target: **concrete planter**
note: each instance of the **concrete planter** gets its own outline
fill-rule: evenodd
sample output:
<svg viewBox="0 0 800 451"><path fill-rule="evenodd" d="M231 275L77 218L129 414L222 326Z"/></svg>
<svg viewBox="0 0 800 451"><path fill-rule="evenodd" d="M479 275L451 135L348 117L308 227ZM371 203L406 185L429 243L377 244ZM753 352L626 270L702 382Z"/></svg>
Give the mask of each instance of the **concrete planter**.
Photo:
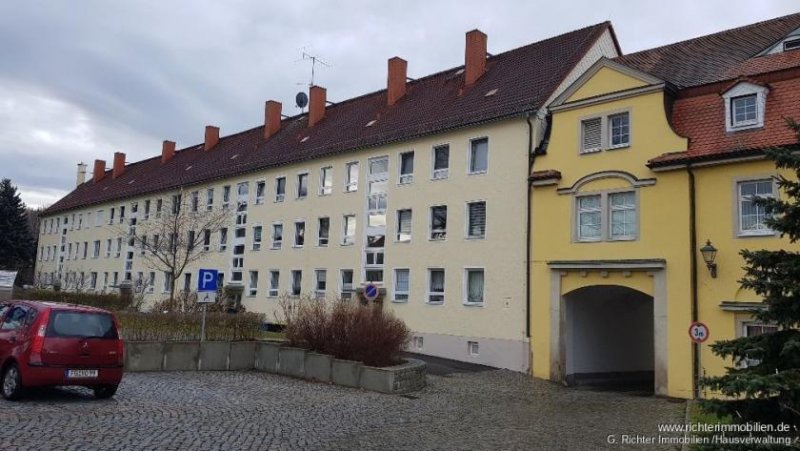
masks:
<svg viewBox="0 0 800 451"><path fill-rule="evenodd" d="M166 371L192 371L198 369L198 365L200 349L200 342L164 342L164 362L163 369Z"/></svg>
<svg viewBox="0 0 800 451"><path fill-rule="evenodd" d="M254 369L255 361L256 342L251 342L243 341L241 342L231 342L230 347L229 370L235 371L242 370L250 370Z"/></svg>
<svg viewBox="0 0 800 451"><path fill-rule="evenodd" d="M125 342L125 370L133 372L148 371L161 371L163 367L164 353L164 342L150 342L145 341L141 342Z"/></svg>
<svg viewBox="0 0 800 451"><path fill-rule="evenodd" d="M332 361L332 380L334 384L356 388L360 387L359 383L362 365L360 362L346 360L334 359Z"/></svg>
<svg viewBox="0 0 800 451"><path fill-rule="evenodd" d="M332 357L328 355L311 352L307 352L305 362L305 379L323 382L331 382L332 366Z"/></svg>
<svg viewBox="0 0 800 451"><path fill-rule="evenodd" d="M364 366L361 369L360 382L360 387L367 390L385 393L401 394L420 390L425 387L426 381L426 364L422 361L415 359L407 359L404 363L396 366L380 368L376 367Z"/></svg>
<svg viewBox="0 0 800 451"><path fill-rule="evenodd" d="M200 344L199 364L198 365L199 370L206 371L221 371L228 370L228 365L231 343L227 342L213 342L207 341Z"/></svg>
<svg viewBox="0 0 800 451"><path fill-rule="evenodd" d="M276 373L278 369L279 349L280 351L281 344L277 342L271 342L261 341L256 344L254 368L257 370L272 373Z"/></svg>
<svg viewBox="0 0 800 451"><path fill-rule="evenodd" d="M301 378L304 377L305 371L305 356L307 351L305 349L290 347L281 347L279 351L278 373L284 375Z"/></svg>

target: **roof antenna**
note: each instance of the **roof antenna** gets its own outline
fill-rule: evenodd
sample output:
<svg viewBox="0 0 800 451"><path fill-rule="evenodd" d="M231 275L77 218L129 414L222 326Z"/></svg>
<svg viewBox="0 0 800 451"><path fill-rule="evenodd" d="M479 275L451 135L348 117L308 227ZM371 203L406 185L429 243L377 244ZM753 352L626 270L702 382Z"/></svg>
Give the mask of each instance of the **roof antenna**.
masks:
<svg viewBox="0 0 800 451"><path fill-rule="evenodd" d="M331 65L321 59L317 56L307 52L308 47L303 47L300 49L301 53L301 59L295 61L295 62L306 61L311 61L311 75L310 80L307 84L308 87L314 86L317 63L323 67L331 67ZM303 112L308 103L308 95L302 91L297 93L295 98L296 102L296 107L300 109L302 114ZM297 83L297 85L306 85L306 83Z"/></svg>

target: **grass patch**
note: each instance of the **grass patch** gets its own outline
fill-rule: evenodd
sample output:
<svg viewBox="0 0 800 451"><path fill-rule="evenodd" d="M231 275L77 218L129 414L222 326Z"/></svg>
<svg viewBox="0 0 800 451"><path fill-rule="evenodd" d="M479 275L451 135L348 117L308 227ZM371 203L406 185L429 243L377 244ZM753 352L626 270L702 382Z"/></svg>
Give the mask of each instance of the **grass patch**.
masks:
<svg viewBox="0 0 800 451"><path fill-rule="evenodd" d="M728 416L724 417L720 417L703 409L701 405L696 401L689 401L689 424L728 424L732 423L732 419ZM693 451L702 451L719 449L719 445L690 444L689 449ZM711 437L716 433L712 432L695 432L692 434L696 437Z"/></svg>

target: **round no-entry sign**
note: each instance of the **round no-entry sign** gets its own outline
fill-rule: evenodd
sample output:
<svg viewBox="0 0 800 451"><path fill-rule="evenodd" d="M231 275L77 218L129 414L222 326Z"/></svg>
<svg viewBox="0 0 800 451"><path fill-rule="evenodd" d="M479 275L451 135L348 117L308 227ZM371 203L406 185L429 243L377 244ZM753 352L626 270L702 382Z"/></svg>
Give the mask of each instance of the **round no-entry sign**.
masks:
<svg viewBox="0 0 800 451"><path fill-rule="evenodd" d="M710 333L708 327L704 323L700 322L693 322L690 326L689 331L689 335L692 341L696 343L702 343L706 341L709 337Z"/></svg>
<svg viewBox="0 0 800 451"><path fill-rule="evenodd" d="M364 295L367 300L371 302L372 301L376 300L379 294L379 290L377 286L375 284L371 283L364 288Z"/></svg>

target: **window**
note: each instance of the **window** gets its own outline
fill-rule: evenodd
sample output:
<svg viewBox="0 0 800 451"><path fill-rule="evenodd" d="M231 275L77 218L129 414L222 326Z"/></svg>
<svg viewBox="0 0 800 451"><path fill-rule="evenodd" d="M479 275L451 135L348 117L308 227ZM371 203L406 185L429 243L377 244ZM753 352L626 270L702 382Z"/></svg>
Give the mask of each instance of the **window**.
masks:
<svg viewBox="0 0 800 451"><path fill-rule="evenodd" d="M295 228L294 247L300 247L304 246L305 222L303 221L295 221Z"/></svg>
<svg viewBox="0 0 800 451"><path fill-rule="evenodd" d="M407 184L413 182L414 162L414 151L406 152L400 154L400 167L399 184Z"/></svg>
<svg viewBox="0 0 800 451"><path fill-rule="evenodd" d="M326 293L327 285L327 271L323 269L324 270L315 270L315 294L317 298L324 298Z"/></svg>
<svg viewBox="0 0 800 451"><path fill-rule="evenodd" d="M206 252L210 251L211 241L211 231L207 229L203 231L203 251Z"/></svg>
<svg viewBox="0 0 800 451"><path fill-rule="evenodd" d="M106 258L110 257L112 249L112 241L111 239L107 239L106 244Z"/></svg>
<svg viewBox="0 0 800 451"><path fill-rule="evenodd" d="M261 249L262 237L262 226L257 226L253 227L253 239L252 250L256 251Z"/></svg>
<svg viewBox="0 0 800 451"><path fill-rule="evenodd" d="M87 258L88 254L88 242L83 242L83 249L82 258L85 259Z"/></svg>
<svg viewBox="0 0 800 451"><path fill-rule="evenodd" d="M752 337L777 332L779 328L775 325L752 322L746 322L742 324L743 328L742 332L744 337ZM760 363L760 359L745 359L742 363L743 367L751 366L755 366Z"/></svg>
<svg viewBox="0 0 800 451"><path fill-rule="evenodd" d="M229 208L230 200L231 187L229 185L223 187L223 193L222 206L223 210L227 210Z"/></svg>
<svg viewBox="0 0 800 451"><path fill-rule="evenodd" d="M383 269L365 269L365 278L367 282L382 283L383 281Z"/></svg>
<svg viewBox="0 0 800 451"><path fill-rule="evenodd" d="M405 209L403 210L398 210L397 215L397 233L396 240L399 242L408 242L411 240L412 222L412 209Z"/></svg>
<svg viewBox="0 0 800 451"><path fill-rule="evenodd" d="M446 238L447 220L447 206L435 206L431 208L431 221L430 240L443 240Z"/></svg>
<svg viewBox="0 0 800 451"><path fill-rule="evenodd" d="M465 287L464 294L465 292L464 303L468 305L483 305L484 301L484 270L481 268L470 268L465 270Z"/></svg>
<svg viewBox="0 0 800 451"><path fill-rule="evenodd" d="M108 224L111 225L115 224L114 223L115 217L115 208L111 207L113 208L110 208L109 220Z"/></svg>
<svg viewBox="0 0 800 451"><path fill-rule="evenodd" d="M638 238L638 224L637 199L635 191L604 193L580 196L576 198L576 239L580 241L631 240Z"/></svg>
<svg viewBox="0 0 800 451"><path fill-rule="evenodd" d="M98 274L97 272L91 272L90 275L90 289L95 290L96 290L97 286L97 282Z"/></svg>
<svg viewBox="0 0 800 451"><path fill-rule="evenodd" d="M412 339L412 345L414 349L418 350L422 350L424 345L424 337L418 336L413 336Z"/></svg>
<svg viewBox="0 0 800 451"><path fill-rule="evenodd" d="M187 239L187 250L190 252L194 250L196 242L196 232L193 230L189 231L188 230Z"/></svg>
<svg viewBox="0 0 800 451"><path fill-rule="evenodd" d="M732 127L738 127L750 125L757 123L757 94L751 94L732 98L730 102L730 106L731 110L730 114Z"/></svg>
<svg viewBox="0 0 800 451"><path fill-rule="evenodd" d="M147 290L149 293L153 293L155 285L155 272L149 272L149 276L147 286ZM105 273L106 278L107 280L107 273Z"/></svg>
<svg viewBox="0 0 800 451"><path fill-rule="evenodd" d="M102 225L104 220L103 216L104 212L103 210L99 210L96 212L95 221L95 226L98 227ZM50 220L51 222L52 224L52 220Z"/></svg>
<svg viewBox="0 0 800 451"><path fill-rule="evenodd" d="M342 300L351 299L354 292L353 279L353 270L349 269L344 269L340 271L341 283L341 291L340 296Z"/></svg>
<svg viewBox="0 0 800 451"><path fill-rule="evenodd" d="M258 279L258 271L249 271L249 283L248 296L257 296Z"/></svg>
<svg viewBox="0 0 800 451"><path fill-rule="evenodd" d="M239 201L247 201L249 194L249 182L242 182L237 184L237 196Z"/></svg>
<svg viewBox="0 0 800 451"><path fill-rule="evenodd" d="M184 285L183 290L186 294L187 293L191 292L191 286L192 288L191 281L192 283L191 278L192 274L189 272L184 275Z"/></svg>
<svg viewBox="0 0 800 451"><path fill-rule="evenodd" d="M609 122L609 130L610 134L609 139L611 148L616 148L628 146L630 142L629 113L626 112L609 116L608 120Z"/></svg>
<svg viewBox="0 0 800 451"><path fill-rule="evenodd" d="M741 182L737 183L738 211L738 235L772 235L774 232L765 224L765 220L770 217L763 206L759 206L754 203L754 199L758 197L765 198L774 198L774 182L770 179L758 180Z"/></svg>
<svg viewBox="0 0 800 451"><path fill-rule="evenodd" d="M199 192L197 191L192 191L190 197L190 211L192 212L196 212L198 211L199 199Z"/></svg>
<svg viewBox="0 0 800 451"><path fill-rule="evenodd" d="M356 219L355 215L345 215L343 218L343 229L344 233L343 235L342 244L347 245L355 244L354 243L356 224Z"/></svg>
<svg viewBox="0 0 800 451"><path fill-rule="evenodd" d="M260 181L256 183L256 194L255 203L256 205L260 205L264 203L265 190L266 182L264 181Z"/></svg>
<svg viewBox="0 0 800 451"><path fill-rule="evenodd" d="M478 356L479 354L479 343L475 341L468 341L468 354L471 356Z"/></svg>
<svg viewBox="0 0 800 451"><path fill-rule="evenodd" d="M295 296L299 296L301 292L302 276L302 270L292 270L291 275L292 276L291 295Z"/></svg>
<svg viewBox="0 0 800 451"><path fill-rule="evenodd" d="M488 166L488 138L482 138L471 141L471 146L469 166L469 170L470 174L486 173Z"/></svg>
<svg viewBox="0 0 800 451"><path fill-rule="evenodd" d="M598 117L581 121L581 153L590 153L602 150L602 118Z"/></svg>
<svg viewBox="0 0 800 451"><path fill-rule="evenodd" d="M116 258L119 258L121 254L122 244L122 238L118 238L117 241L117 247Z"/></svg>
<svg viewBox="0 0 800 451"><path fill-rule="evenodd" d="M445 145L436 146L433 150L433 170L432 179L436 180L447 179L449 170L449 145L445 144Z"/></svg>
<svg viewBox="0 0 800 451"><path fill-rule="evenodd" d="M160 218L161 216L163 202L162 199L157 199L156 204L156 218Z"/></svg>
<svg viewBox="0 0 800 451"><path fill-rule="evenodd" d="M281 223L273 224L272 242L271 247L273 249L280 249L282 245L282 235L283 227Z"/></svg>
<svg viewBox="0 0 800 451"><path fill-rule="evenodd" d="M97 258L100 256L101 242L100 240L95 240L93 244L93 258Z"/></svg>
<svg viewBox="0 0 800 451"><path fill-rule="evenodd" d="M6 316L5 320L0 328L0 330L15 330L21 327L27 315L27 310L23 307L14 307Z"/></svg>
<svg viewBox="0 0 800 451"><path fill-rule="evenodd" d="M442 304L444 301L445 275L445 269L428 269L428 287L427 302L433 304Z"/></svg>
<svg viewBox="0 0 800 451"><path fill-rule="evenodd" d="M328 195L332 193L333 177L333 173L332 167L323 167L320 171L320 180L319 195Z"/></svg>
<svg viewBox="0 0 800 451"><path fill-rule="evenodd" d="M80 230L83 228L83 215L82 213L78 215L78 222L77 229Z"/></svg>
<svg viewBox="0 0 800 451"><path fill-rule="evenodd" d="M353 192L357 191L358 184L359 170L359 162L352 162L346 164L345 192Z"/></svg>
<svg viewBox="0 0 800 451"><path fill-rule="evenodd" d="M283 202L285 198L286 180L285 176L276 178L275 191L276 195L275 202Z"/></svg>
<svg viewBox="0 0 800 451"><path fill-rule="evenodd" d="M308 173L302 173L297 175L297 199L302 199L306 197L308 192Z"/></svg>
<svg viewBox="0 0 800 451"><path fill-rule="evenodd" d="M467 204L467 211L468 215L467 222L467 238L484 238L486 229L486 205L485 201L479 201L477 202L471 202Z"/></svg>
<svg viewBox="0 0 800 451"><path fill-rule="evenodd" d="M270 274L268 292L268 297L277 297L279 294L279 270L270 270L269 273Z"/></svg>
<svg viewBox="0 0 800 451"><path fill-rule="evenodd" d="M172 278L170 273L168 272L163 272L164 276L163 292L168 294L171 290L172 286ZM117 273L114 273L114 284L116 287L117 281Z"/></svg>
<svg viewBox="0 0 800 451"><path fill-rule="evenodd" d="M171 211L173 215L177 215L180 211L181 203L181 196L182 195L178 194L172 196L172 202Z"/></svg>
<svg viewBox="0 0 800 451"><path fill-rule="evenodd" d="M227 243L228 229L226 228L221 228L219 232L219 250L220 252L225 251L227 247Z"/></svg>
<svg viewBox="0 0 800 451"><path fill-rule="evenodd" d="M207 211L211 211L213 210L214 198L214 188L208 188L206 194L206 209Z"/></svg>
<svg viewBox="0 0 800 451"><path fill-rule="evenodd" d="M393 300L396 302L406 302L409 298L410 276L410 269L394 269L394 293Z"/></svg>
<svg viewBox="0 0 800 451"><path fill-rule="evenodd" d="M323 247L328 246L329 239L330 219L327 217L322 217L318 219L318 246Z"/></svg>

